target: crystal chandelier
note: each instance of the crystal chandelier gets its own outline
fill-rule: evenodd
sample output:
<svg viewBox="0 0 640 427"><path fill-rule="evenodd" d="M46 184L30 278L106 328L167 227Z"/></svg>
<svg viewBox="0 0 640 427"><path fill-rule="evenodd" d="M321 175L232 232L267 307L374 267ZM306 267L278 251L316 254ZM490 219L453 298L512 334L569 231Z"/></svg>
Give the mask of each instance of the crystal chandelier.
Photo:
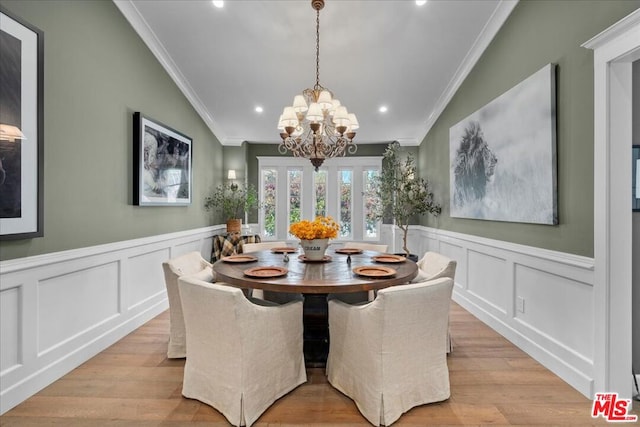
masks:
<svg viewBox="0 0 640 427"><path fill-rule="evenodd" d="M278 124L282 141L278 147L280 153L285 154L288 150L296 157L309 158L316 171L325 159L355 153L358 146L352 141L359 126L355 114L348 112L346 107L342 105L338 99L333 98L333 93L328 89L321 86L319 82L319 17L320 11L324 6L324 0L311 0L312 8L316 10L316 82L313 88L305 89L300 95L296 95L292 106L285 107Z"/></svg>

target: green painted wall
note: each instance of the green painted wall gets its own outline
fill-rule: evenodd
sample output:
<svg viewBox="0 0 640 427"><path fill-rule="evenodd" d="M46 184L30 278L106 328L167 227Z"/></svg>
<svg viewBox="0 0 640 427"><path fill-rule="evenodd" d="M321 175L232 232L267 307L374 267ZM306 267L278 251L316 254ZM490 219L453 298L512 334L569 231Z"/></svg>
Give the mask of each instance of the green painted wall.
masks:
<svg viewBox="0 0 640 427"><path fill-rule="evenodd" d="M252 183L257 186L259 181L258 176L258 162L257 157L262 156L286 156L279 153L277 144L244 143L247 147L246 153L248 176L248 182ZM388 145L387 143L381 143L379 144L359 144L355 156L381 156ZM415 150L415 147L408 147L409 150Z"/></svg>
<svg viewBox="0 0 640 427"><path fill-rule="evenodd" d="M592 257L593 255L593 178L593 121L594 107L593 84L593 51L580 47L583 43L640 7L639 0L611 0L601 1L561 0L547 1L521 0L428 134L420 147L420 172L432 181L437 196L443 205L443 214L437 219L423 218L423 224L463 233ZM449 128L543 67L548 63L557 63L557 137L559 226L552 226L449 218Z"/></svg>
<svg viewBox="0 0 640 427"><path fill-rule="evenodd" d="M223 146L223 158L224 178L226 178L228 170L232 169L236 171L237 181L242 184L246 179L247 167L247 144L244 143L240 146Z"/></svg>
<svg viewBox="0 0 640 427"><path fill-rule="evenodd" d="M258 161L257 157L264 156L290 156L280 154L277 144L244 143L247 148L246 153L248 176L248 182L253 184L257 187L259 182L258 169ZM359 144L355 156L382 156L388 144L386 143L381 143L377 144ZM417 147L406 147L406 152L411 152L416 156L418 151ZM250 221L257 222L257 215L253 215Z"/></svg>
<svg viewBox="0 0 640 427"><path fill-rule="evenodd" d="M28 1L4 1L0 4L9 11L41 29L45 38L45 121L44 138L45 148L44 171L45 190L44 218L44 238L0 242L0 259L4 260L202 227L212 224L210 214L204 210L204 198L209 187L221 181L223 156L221 145L130 25L111 1ZM139 111L188 135L193 138L193 204L188 207L132 207L132 113Z"/></svg>

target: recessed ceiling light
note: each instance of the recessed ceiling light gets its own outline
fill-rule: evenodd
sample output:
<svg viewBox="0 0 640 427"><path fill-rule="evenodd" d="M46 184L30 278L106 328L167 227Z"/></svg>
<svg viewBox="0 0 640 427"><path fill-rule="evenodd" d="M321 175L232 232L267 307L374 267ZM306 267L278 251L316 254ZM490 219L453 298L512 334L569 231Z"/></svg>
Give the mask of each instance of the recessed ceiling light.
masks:
<svg viewBox="0 0 640 427"><path fill-rule="evenodd" d="M379 112L382 113L386 113L388 110L387 106L382 106L380 107L379 108Z"/></svg>
<svg viewBox="0 0 640 427"><path fill-rule="evenodd" d="M427 3L427 0L416 0L416 5L421 6Z"/></svg>
<svg viewBox="0 0 640 427"><path fill-rule="evenodd" d="M257 113L261 113L263 112L263 108L261 106L257 106L256 105L255 110Z"/></svg>
<svg viewBox="0 0 640 427"><path fill-rule="evenodd" d="M212 2L214 6L218 8L222 8L224 5L224 1L222 0L213 0Z"/></svg>

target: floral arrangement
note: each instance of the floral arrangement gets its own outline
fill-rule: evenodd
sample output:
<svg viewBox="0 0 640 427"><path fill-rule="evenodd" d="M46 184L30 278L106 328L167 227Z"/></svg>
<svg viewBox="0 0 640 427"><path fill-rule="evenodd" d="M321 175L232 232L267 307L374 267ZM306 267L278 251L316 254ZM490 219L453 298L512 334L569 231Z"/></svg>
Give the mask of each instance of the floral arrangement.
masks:
<svg viewBox="0 0 640 427"><path fill-rule="evenodd" d="M325 217L321 216L317 216L313 221L304 220L291 224L289 231L291 234L302 240L324 239L327 238L329 239L336 238L340 227L330 216Z"/></svg>

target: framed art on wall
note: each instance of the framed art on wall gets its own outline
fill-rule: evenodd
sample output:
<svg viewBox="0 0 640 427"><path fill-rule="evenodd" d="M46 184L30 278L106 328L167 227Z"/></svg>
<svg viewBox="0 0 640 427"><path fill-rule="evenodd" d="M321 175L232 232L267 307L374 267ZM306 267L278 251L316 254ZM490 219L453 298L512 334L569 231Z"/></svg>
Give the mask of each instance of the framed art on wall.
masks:
<svg viewBox="0 0 640 427"><path fill-rule="evenodd" d="M44 155L43 128L44 36L42 31L0 7L0 240L26 239L43 236L43 192L44 188L43 167Z"/></svg>
<svg viewBox="0 0 640 427"><path fill-rule="evenodd" d="M190 205L192 198L192 139L185 135L136 111L134 115L134 168L133 175L134 179L133 204L140 206L181 206Z"/></svg>
<svg viewBox="0 0 640 427"><path fill-rule="evenodd" d="M640 211L640 145L633 145L632 148L632 207L633 211Z"/></svg>
<svg viewBox="0 0 640 427"><path fill-rule="evenodd" d="M555 64L549 64L450 128L450 212L452 217L554 225L558 223L556 168L556 113Z"/></svg>

